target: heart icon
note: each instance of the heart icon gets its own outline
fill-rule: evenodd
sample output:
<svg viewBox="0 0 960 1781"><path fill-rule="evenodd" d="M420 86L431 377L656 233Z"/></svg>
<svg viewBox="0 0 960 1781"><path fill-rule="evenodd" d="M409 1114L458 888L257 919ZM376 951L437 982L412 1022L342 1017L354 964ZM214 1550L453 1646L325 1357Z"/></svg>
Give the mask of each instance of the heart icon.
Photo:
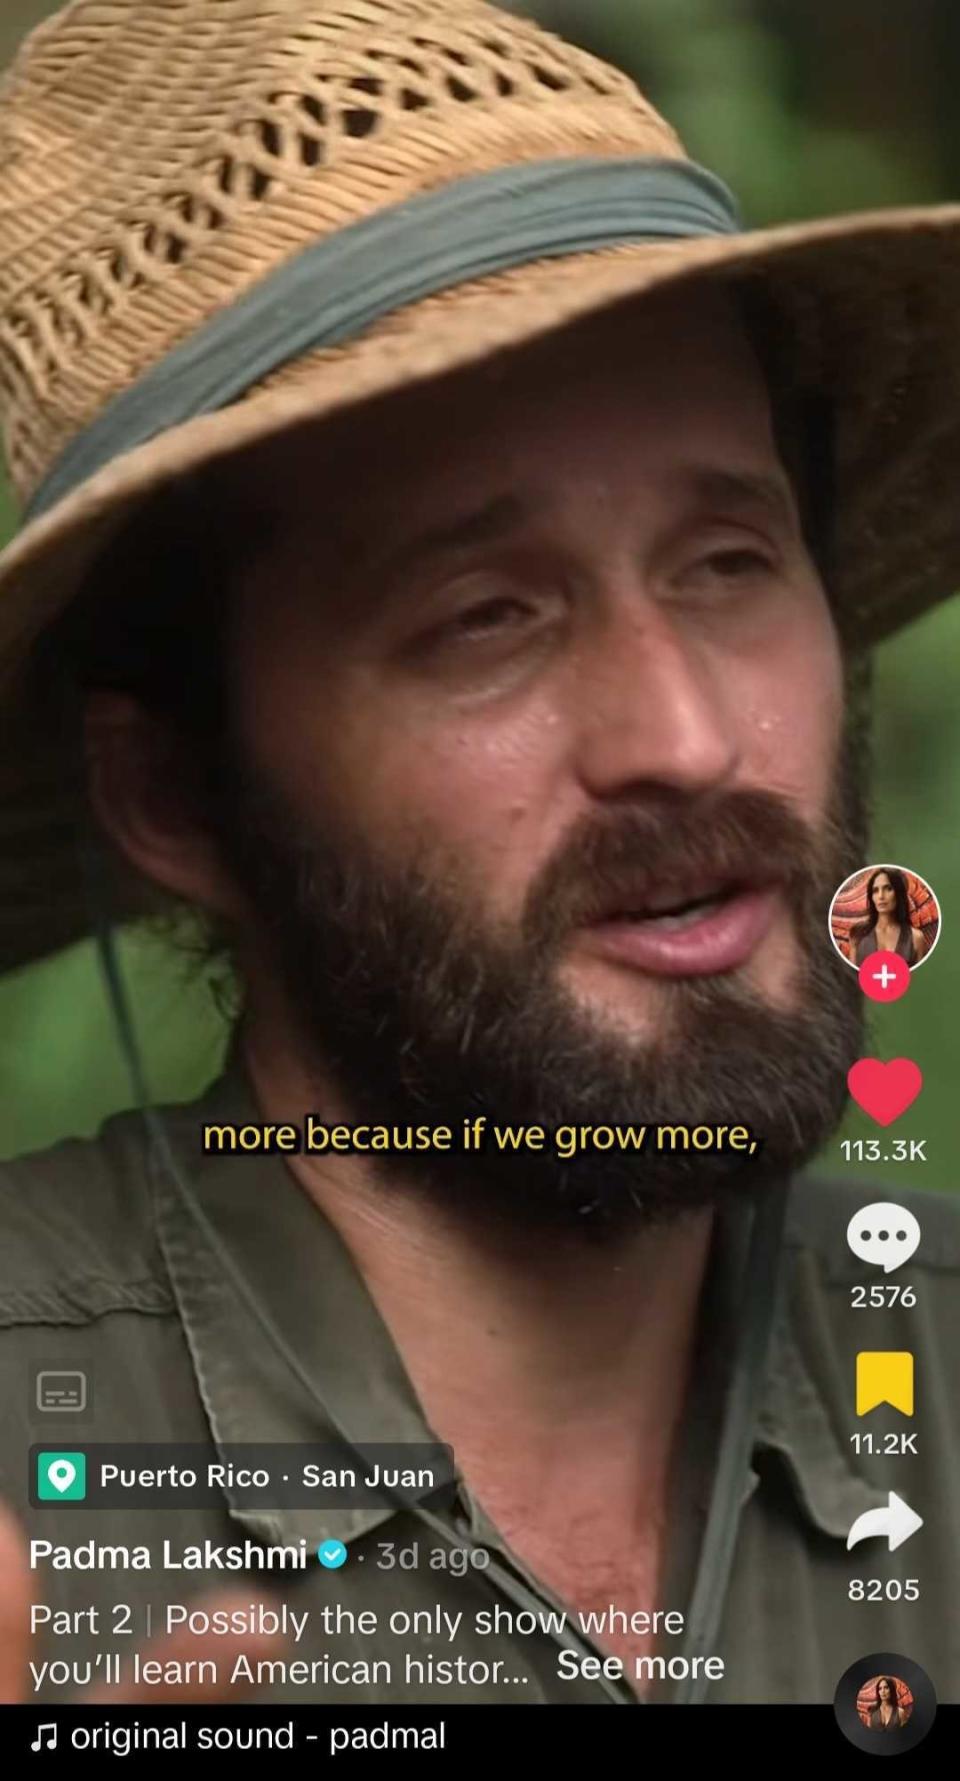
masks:
<svg viewBox="0 0 960 1781"><path fill-rule="evenodd" d="M914 1102L922 1088L922 1074L916 1063L906 1058L898 1058L885 1062L872 1058L861 1058L849 1070L847 1078L848 1089L854 1102L879 1125L886 1126L898 1119Z"/></svg>

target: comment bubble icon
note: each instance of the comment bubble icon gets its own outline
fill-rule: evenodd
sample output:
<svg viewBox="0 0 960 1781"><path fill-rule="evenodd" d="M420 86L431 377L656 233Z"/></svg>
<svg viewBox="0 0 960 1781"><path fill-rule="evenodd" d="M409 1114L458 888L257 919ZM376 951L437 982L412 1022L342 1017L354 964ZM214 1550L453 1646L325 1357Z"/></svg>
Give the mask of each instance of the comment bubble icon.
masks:
<svg viewBox="0 0 960 1781"><path fill-rule="evenodd" d="M859 1209L850 1220L847 1229L847 1241L850 1248L859 1259L882 1268L887 1275L899 1268L913 1256L919 1245L921 1233L919 1222L913 1213L903 1206L890 1202L874 1202Z"/></svg>

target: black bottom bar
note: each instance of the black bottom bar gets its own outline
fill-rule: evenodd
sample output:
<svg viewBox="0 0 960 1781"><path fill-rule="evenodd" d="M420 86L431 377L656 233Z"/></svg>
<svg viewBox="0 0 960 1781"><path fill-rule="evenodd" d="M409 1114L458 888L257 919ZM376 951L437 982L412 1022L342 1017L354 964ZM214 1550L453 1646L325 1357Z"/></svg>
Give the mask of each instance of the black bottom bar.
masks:
<svg viewBox="0 0 960 1781"><path fill-rule="evenodd" d="M488 1758L498 1772L504 1761L535 1757L539 1771L554 1757L565 1774L573 1764L615 1760L702 1754L715 1758L719 1749L750 1751L752 1766L765 1759L797 1759L853 1755L830 1706L643 1706L620 1708L604 1706L402 1708L393 1706L321 1707L109 1708L29 1705L2 1709L3 1746L37 1762L44 1754L69 1764L92 1756L102 1765L109 1757L181 1760L185 1754L200 1758L318 1761L341 1768L376 1754L388 1766L395 1758L446 1773L450 1758L475 1764ZM960 1735L960 1706L941 1706L927 1736L911 1753L912 1761L950 1761ZM895 1754L895 1737L877 1735L877 1754Z"/></svg>

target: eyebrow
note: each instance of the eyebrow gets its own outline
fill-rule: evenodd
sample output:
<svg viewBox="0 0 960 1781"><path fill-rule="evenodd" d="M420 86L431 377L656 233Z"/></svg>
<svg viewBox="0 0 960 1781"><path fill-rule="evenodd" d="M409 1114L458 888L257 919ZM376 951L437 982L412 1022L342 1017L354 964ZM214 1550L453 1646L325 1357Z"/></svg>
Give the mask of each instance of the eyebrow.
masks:
<svg viewBox="0 0 960 1781"><path fill-rule="evenodd" d="M696 466L682 472L682 479L696 500L705 507L762 509L782 526L795 532L798 524L798 514L790 488L779 478L761 471L719 469L713 466Z"/></svg>
<svg viewBox="0 0 960 1781"><path fill-rule="evenodd" d="M402 574L435 558L498 542L544 511L549 504L546 493L521 495L505 491L474 509L414 536L389 555L391 573ZM729 470L707 465L682 468L676 479L700 506L717 508L762 509L784 528L795 532L798 521L788 488L776 477L759 471Z"/></svg>
<svg viewBox="0 0 960 1781"><path fill-rule="evenodd" d="M534 499L509 492L495 496L480 507L427 530L404 542L396 552L391 553L391 570L406 571L432 558L495 542L515 531L545 505L542 499Z"/></svg>

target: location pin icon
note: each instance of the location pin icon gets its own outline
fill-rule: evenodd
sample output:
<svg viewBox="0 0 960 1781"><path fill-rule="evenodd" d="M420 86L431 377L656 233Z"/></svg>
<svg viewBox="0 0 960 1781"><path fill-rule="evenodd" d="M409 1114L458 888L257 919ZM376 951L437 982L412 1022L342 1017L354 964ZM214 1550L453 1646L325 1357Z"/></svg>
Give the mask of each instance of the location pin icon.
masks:
<svg viewBox="0 0 960 1781"><path fill-rule="evenodd" d="M71 1461L61 1458L51 1463L48 1468L48 1479L55 1489L62 1493L69 1489L75 1481L77 1474L75 1465Z"/></svg>

